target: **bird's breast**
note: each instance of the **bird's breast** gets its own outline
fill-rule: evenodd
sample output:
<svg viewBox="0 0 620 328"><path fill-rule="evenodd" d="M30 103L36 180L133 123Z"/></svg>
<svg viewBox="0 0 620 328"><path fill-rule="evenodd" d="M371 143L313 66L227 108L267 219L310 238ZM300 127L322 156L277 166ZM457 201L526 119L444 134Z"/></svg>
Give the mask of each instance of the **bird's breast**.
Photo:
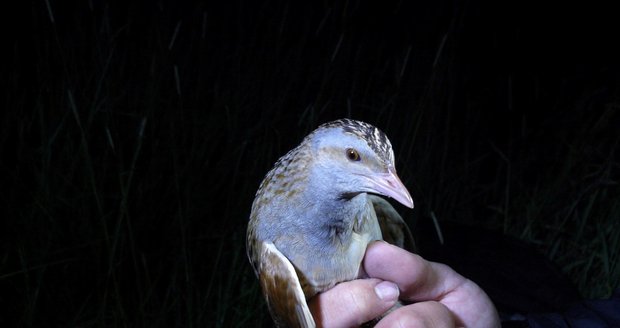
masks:
<svg viewBox="0 0 620 328"><path fill-rule="evenodd" d="M326 290L341 282L356 279L359 274L362 261L368 244L372 241L381 239L381 233L375 212L370 202L365 202L361 210L357 211L345 230L337 232L325 232L316 236L300 236L299 240L303 240L301 248L293 252L289 258L297 270L305 294L308 299L318 293Z"/></svg>

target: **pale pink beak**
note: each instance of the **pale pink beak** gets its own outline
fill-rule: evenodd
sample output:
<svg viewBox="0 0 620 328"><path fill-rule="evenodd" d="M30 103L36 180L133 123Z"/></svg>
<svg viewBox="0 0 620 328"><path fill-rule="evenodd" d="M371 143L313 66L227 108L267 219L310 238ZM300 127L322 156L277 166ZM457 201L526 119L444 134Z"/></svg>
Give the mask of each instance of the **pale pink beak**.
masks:
<svg viewBox="0 0 620 328"><path fill-rule="evenodd" d="M412 208L414 207L414 203L410 194L399 178L394 168L390 166L387 173L376 174L368 176L364 176L370 184L368 187L370 192L379 194L393 198L405 206Z"/></svg>

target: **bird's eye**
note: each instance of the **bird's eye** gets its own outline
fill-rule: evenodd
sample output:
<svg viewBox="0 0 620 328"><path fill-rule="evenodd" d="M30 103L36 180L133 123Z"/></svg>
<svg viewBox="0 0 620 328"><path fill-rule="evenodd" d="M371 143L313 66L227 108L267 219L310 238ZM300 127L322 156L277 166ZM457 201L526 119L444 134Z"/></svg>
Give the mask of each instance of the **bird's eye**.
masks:
<svg viewBox="0 0 620 328"><path fill-rule="evenodd" d="M355 149L351 148L347 148L346 151L346 155L349 160L354 161L358 161L361 159L359 154Z"/></svg>

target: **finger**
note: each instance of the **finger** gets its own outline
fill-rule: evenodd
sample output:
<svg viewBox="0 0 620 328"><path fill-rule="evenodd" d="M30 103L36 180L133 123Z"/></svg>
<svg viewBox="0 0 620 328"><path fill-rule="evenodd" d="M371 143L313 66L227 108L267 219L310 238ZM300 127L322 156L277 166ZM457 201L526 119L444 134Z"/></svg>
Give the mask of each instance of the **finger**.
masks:
<svg viewBox="0 0 620 328"><path fill-rule="evenodd" d="M402 307L394 311L384 318L375 326L376 328L393 327L407 327L434 328L455 327L455 321L453 315L446 306L438 302L432 301L416 303Z"/></svg>
<svg viewBox="0 0 620 328"><path fill-rule="evenodd" d="M367 249L363 264L365 273L370 277L391 281L395 283L399 286L401 293L401 299L411 301L440 300L438 299L450 292L468 280L459 275L447 266L439 263L430 262L417 255L397 247L384 242L373 242Z"/></svg>
<svg viewBox="0 0 620 328"><path fill-rule="evenodd" d="M374 242L367 249L363 263L364 269L369 277L392 281L400 287L400 300L416 302L425 301L438 301L451 310L458 325L464 325L468 326L474 324L480 327L499 327L499 317L491 301L481 288L472 281L465 278L457 273L449 267L443 264L426 261L421 257L384 242Z"/></svg>
<svg viewBox="0 0 620 328"><path fill-rule="evenodd" d="M342 283L323 293L319 294L310 300L308 304L318 327L347 327L358 326L366 322L371 320L384 313L394 305L398 299L399 295L399 288L393 283L376 279L360 279Z"/></svg>

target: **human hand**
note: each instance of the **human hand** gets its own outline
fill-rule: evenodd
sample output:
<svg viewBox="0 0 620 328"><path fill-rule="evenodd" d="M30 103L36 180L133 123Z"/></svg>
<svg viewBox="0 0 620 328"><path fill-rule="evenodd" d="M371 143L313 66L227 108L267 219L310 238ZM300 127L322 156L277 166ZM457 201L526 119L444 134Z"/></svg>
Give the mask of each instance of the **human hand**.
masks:
<svg viewBox="0 0 620 328"><path fill-rule="evenodd" d="M393 306L398 299L414 303L398 308L380 320L376 327L449 327L463 326L472 327L500 327L500 322L496 309L484 291L473 282L463 277L446 265L427 261L421 257L384 242L376 242L369 245L364 258L363 267L370 279L360 279L342 283L310 300L308 305L319 327L351 327L358 326L383 314Z"/></svg>

